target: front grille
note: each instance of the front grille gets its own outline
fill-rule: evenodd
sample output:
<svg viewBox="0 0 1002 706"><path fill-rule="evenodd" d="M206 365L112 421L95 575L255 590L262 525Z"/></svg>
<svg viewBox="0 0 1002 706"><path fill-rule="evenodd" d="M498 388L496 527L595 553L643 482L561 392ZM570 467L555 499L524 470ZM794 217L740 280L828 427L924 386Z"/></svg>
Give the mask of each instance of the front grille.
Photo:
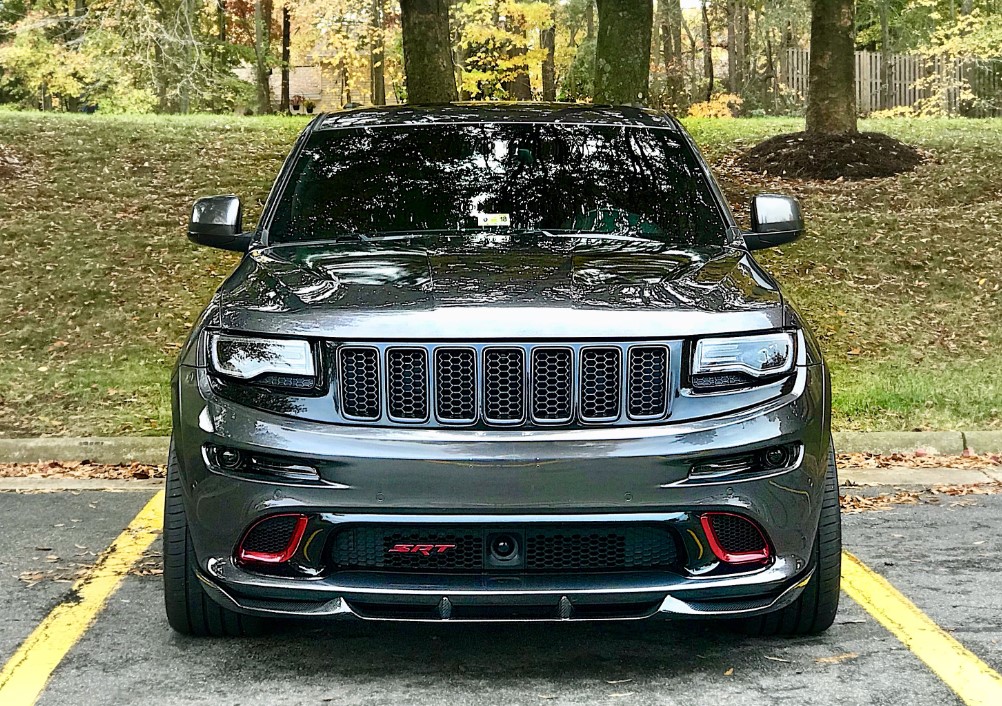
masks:
<svg viewBox="0 0 1002 706"><path fill-rule="evenodd" d="M336 350L337 389L341 412L346 420L398 424L484 425L497 426L591 424L626 424L659 420L668 417L672 368L669 344L610 345L541 343L532 345L449 344L397 346L387 344L341 345Z"/></svg>
<svg viewBox="0 0 1002 706"><path fill-rule="evenodd" d="M436 525L403 527L389 524L356 525L337 531L331 544L330 559L337 570L379 570L409 572L475 573L562 572L588 571L597 572L666 569L673 567L678 559L674 535L667 527L653 523L637 523L624 526L611 524L513 527L482 525L451 527ZM515 561L499 562L491 560L491 540L500 535L513 537L519 549ZM420 551L398 552L390 551L401 546L427 548L426 554ZM437 552L437 546L450 546L445 552Z"/></svg>
<svg viewBox="0 0 1002 706"><path fill-rule="evenodd" d="M288 547L299 520L299 516L285 515L266 519L253 526L245 537L241 545L242 551L265 554L280 554Z"/></svg>

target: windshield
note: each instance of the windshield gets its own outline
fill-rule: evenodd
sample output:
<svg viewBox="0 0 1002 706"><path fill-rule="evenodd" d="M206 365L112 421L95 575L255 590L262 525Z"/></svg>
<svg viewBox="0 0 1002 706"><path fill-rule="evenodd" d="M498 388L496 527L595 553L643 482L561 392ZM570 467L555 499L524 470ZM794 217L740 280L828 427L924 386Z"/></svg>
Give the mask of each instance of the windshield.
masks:
<svg viewBox="0 0 1002 706"><path fill-rule="evenodd" d="M330 239L348 235L483 230L606 233L650 238L682 245L724 244L726 227L693 152L673 131L654 128L560 124L487 123L481 124L404 126L320 130L311 135L296 163L268 232L271 243Z"/></svg>

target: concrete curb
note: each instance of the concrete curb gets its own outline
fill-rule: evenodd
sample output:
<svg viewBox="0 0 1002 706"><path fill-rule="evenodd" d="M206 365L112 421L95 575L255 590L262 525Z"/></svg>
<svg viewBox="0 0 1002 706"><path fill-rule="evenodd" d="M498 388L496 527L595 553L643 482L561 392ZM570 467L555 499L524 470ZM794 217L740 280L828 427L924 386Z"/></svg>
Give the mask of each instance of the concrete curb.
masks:
<svg viewBox="0 0 1002 706"><path fill-rule="evenodd" d="M45 461L77 462L86 460L104 464L137 463L159 465L166 463L169 441L168 437L89 437L83 438L49 437L42 438L0 439L0 463L31 463ZM835 432L835 446L838 453L872 453L877 454L910 453L921 450L929 454L960 455L967 447L978 453L1002 453L1002 431L950 432Z"/></svg>
<svg viewBox="0 0 1002 706"><path fill-rule="evenodd" d="M49 438L0 439L0 463L31 463L49 461L75 462L86 461L102 464L122 464L135 463L161 465L166 464L169 442L169 437L88 437L84 438L53 437Z"/></svg>
<svg viewBox="0 0 1002 706"><path fill-rule="evenodd" d="M834 441L837 453L872 453L877 454L910 453L918 451L924 451L931 455L960 455L965 447L965 432L834 432Z"/></svg>

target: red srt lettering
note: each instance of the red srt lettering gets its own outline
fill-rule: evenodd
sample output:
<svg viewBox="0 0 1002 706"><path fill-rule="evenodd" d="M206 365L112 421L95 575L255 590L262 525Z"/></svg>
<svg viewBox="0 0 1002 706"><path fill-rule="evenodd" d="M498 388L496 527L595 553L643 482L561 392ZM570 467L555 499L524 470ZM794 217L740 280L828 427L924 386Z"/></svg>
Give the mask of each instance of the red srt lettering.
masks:
<svg viewBox="0 0 1002 706"><path fill-rule="evenodd" d="M411 553L420 554L424 556L429 556L433 554L442 554L450 550L455 548L456 544L396 544L387 551L393 553Z"/></svg>

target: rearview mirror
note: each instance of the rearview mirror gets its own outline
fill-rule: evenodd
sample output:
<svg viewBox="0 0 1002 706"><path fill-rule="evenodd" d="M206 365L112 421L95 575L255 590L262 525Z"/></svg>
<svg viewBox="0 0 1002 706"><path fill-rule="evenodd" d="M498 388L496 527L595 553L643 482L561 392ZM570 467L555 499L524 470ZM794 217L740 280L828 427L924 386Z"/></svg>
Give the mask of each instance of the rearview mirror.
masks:
<svg viewBox="0 0 1002 706"><path fill-rule="evenodd" d="M749 250L754 250L777 246L791 242L799 238L805 228L799 203L795 198L774 194L760 194L753 198L751 206L751 231L744 234L746 246Z"/></svg>
<svg viewBox="0 0 1002 706"><path fill-rule="evenodd" d="M242 233L242 206L239 198L233 195L221 195L198 199L193 206L188 228L188 238L194 243L211 247L234 251L245 252L251 243L252 235Z"/></svg>

